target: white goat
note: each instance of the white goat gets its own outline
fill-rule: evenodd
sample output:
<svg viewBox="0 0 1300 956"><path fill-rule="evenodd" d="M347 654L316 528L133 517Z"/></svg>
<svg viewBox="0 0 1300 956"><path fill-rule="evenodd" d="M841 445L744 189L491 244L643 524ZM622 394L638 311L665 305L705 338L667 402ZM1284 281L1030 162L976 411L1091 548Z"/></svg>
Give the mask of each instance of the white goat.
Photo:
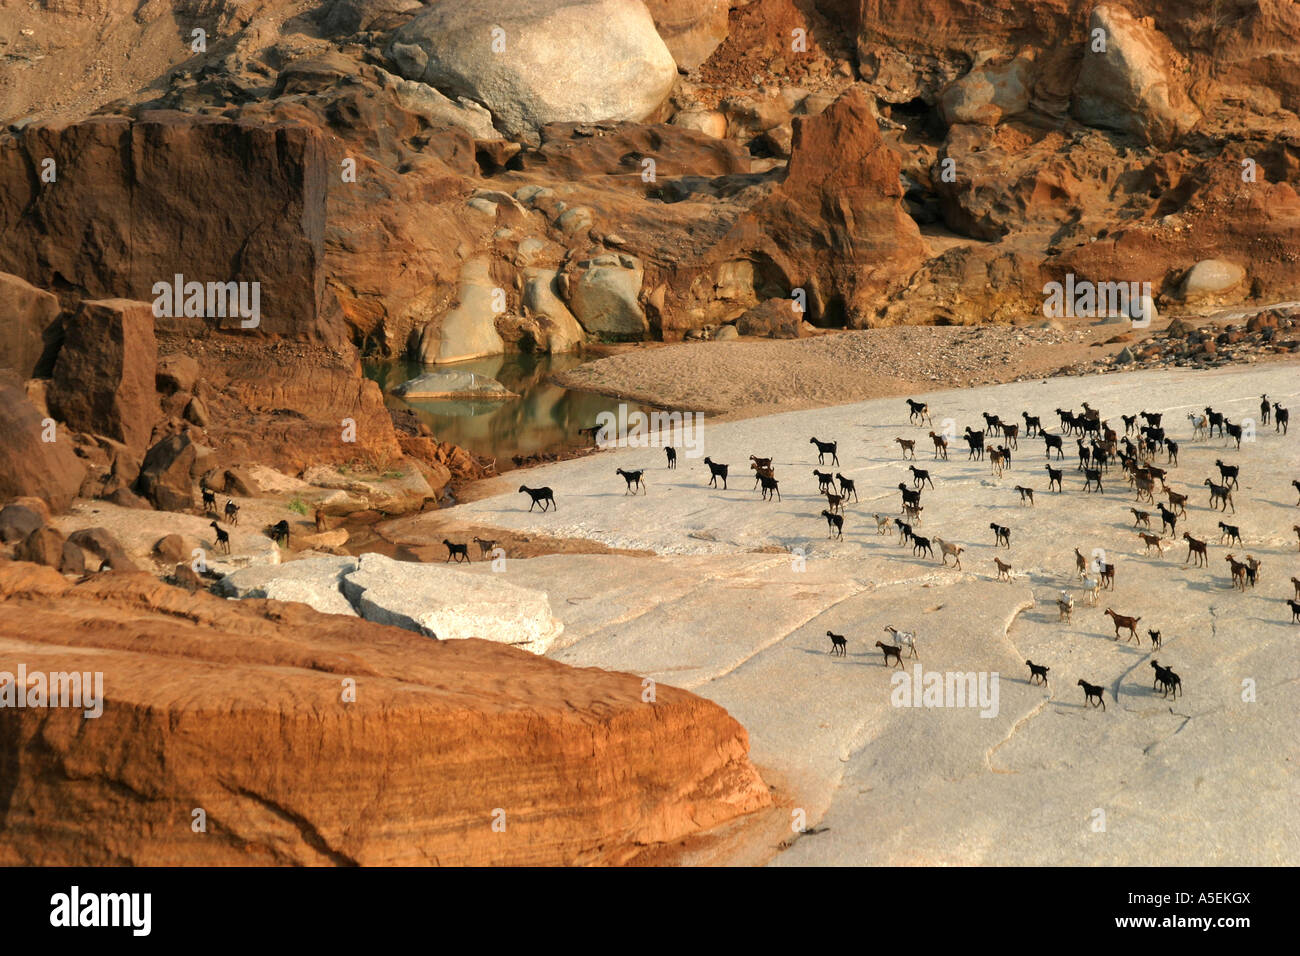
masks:
<svg viewBox="0 0 1300 956"><path fill-rule="evenodd" d="M893 637L898 646L910 648L910 652L909 656L919 658L916 648L916 636L914 632L898 630L893 625L886 625L883 630L890 633Z"/></svg>

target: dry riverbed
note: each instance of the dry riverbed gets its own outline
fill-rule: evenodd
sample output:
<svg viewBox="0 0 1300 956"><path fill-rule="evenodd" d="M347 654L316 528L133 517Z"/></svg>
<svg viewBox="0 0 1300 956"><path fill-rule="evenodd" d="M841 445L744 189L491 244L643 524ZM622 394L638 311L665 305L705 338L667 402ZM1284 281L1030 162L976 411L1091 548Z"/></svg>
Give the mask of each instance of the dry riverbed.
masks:
<svg viewBox="0 0 1300 956"><path fill-rule="evenodd" d="M558 510L532 513L514 487L448 511L407 519L437 533L436 521L654 553L653 558L614 554L557 554L468 568L545 594L564 630L547 654L569 664L627 671L692 690L724 705L749 731L753 758L784 800L781 822L766 814L745 839L734 834L694 859L785 864L1296 864L1300 856L1295 720L1300 704L1300 648L1285 600L1300 569L1293 478L1300 477L1299 439L1263 427L1238 451L1220 439L1193 441L1186 414L1209 403L1238 421L1256 415L1261 392L1294 406L1300 379L1293 363L1197 371L1168 370L1031 381L915 395L929 401L935 423L978 426L986 409L1010 418L1027 408L1058 430L1054 409L1087 401L1112 420L1143 408L1160 411L1183 451L1170 486L1192 494L1184 529L1210 542L1208 568L1184 566L1185 543L1167 537L1165 554L1146 553L1133 528L1134 495L1114 468L1101 494L1085 494L1074 456L1065 459L1065 494L1047 494L1042 441L1022 438L1009 471L998 479L985 462L969 461L959 436L946 463L932 461L926 426L908 425L904 402L893 398L707 425L701 452L733 466L729 490L712 490L701 458L685 458L670 472L659 448L630 448L519 472L522 481L555 488ZM961 571L899 546L896 535L878 535L871 513L896 514L899 482L911 480L893 437L917 438L918 466L934 472L919 533L963 544ZM839 440L840 472L856 480L860 501L848 505L844 541L827 540L810 436ZM1216 457L1242 465L1235 516L1245 547L1223 548L1202 481L1216 475ZM1117 564L1116 588L1088 607L1075 575L1074 547ZM919 660L887 668L875 644L887 623L917 632ZM970 674L985 696L974 705L894 685L933 673L954 688ZM761 502L745 466L750 453L774 457L783 500ZM1260 584L1244 593L1232 589L1224 556L1231 550L1263 561ZM1153 657L1180 673L1186 693L1174 701L1151 689ZM1116 641L1105 607L1141 618L1138 642ZM616 468L647 468L648 494L628 497ZM1104 686L1106 710L1085 707L1079 679ZM1030 684L1026 658L1051 666L1049 687ZM1063 588L1075 596L1073 622L1060 622L1055 602ZM1012 548L994 548L991 521L1013 528ZM848 637L847 656L831 658L827 630ZM995 579L994 555L1013 564L1011 583ZM1020 505L1016 483L1038 491L1033 508ZM1164 646L1154 651L1146 629L1160 629Z"/></svg>

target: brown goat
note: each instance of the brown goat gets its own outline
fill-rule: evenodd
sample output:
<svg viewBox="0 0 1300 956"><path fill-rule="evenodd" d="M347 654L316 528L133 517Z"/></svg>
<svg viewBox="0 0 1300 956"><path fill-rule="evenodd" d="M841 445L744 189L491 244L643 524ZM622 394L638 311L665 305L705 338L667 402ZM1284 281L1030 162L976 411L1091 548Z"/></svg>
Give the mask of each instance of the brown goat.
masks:
<svg viewBox="0 0 1300 956"><path fill-rule="evenodd" d="M1155 547L1161 555L1164 551L1164 545L1161 537L1159 536L1142 532L1138 532L1138 536L1144 541L1145 547L1144 553L1149 553L1150 548Z"/></svg>
<svg viewBox="0 0 1300 956"><path fill-rule="evenodd" d="M1206 542L1192 537L1189 533L1184 532L1182 538L1188 542L1188 554L1185 560L1185 565L1192 560L1192 558L1195 554L1197 566L1206 566L1207 559Z"/></svg>
<svg viewBox="0 0 1300 956"><path fill-rule="evenodd" d="M1127 629L1130 634L1130 638L1137 641L1140 644L1136 631L1137 625L1141 618L1139 617L1130 617L1118 614L1110 608L1106 608L1105 614L1111 617L1113 621L1115 629L1115 640L1119 639L1121 629Z"/></svg>

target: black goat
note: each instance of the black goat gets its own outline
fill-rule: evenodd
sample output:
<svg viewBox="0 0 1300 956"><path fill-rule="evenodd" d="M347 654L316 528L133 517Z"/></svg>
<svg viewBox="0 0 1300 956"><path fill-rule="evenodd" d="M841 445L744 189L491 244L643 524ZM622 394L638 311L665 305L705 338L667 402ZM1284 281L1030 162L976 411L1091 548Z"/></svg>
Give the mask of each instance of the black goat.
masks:
<svg viewBox="0 0 1300 956"><path fill-rule="evenodd" d="M1024 420L1026 428L1026 437L1032 437L1036 434L1040 434L1042 430L1041 422L1039 416L1031 416L1026 412L1022 412L1022 417Z"/></svg>
<svg viewBox="0 0 1300 956"><path fill-rule="evenodd" d="M1225 465L1220 459L1216 459L1215 463L1226 486L1230 484L1233 487L1239 487L1238 481L1240 465Z"/></svg>
<svg viewBox="0 0 1300 956"><path fill-rule="evenodd" d="M636 494L636 487L640 487L643 493L645 492L645 485L643 479L644 470L626 471L618 467L615 472L624 478L627 488L624 494Z"/></svg>
<svg viewBox="0 0 1300 956"><path fill-rule="evenodd" d="M442 541L448 550L447 562L451 561L454 557L458 564L463 556L465 562L470 562L467 544L458 544L450 542L447 538Z"/></svg>
<svg viewBox="0 0 1300 956"><path fill-rule="evenodd" d="M1051 451L1056 450L1058 460L1063 459L1063 445L1062 436L1044 433L1040 433L1045 442L1045 447L1046 457L1051 461Z"/></svg>
<svg viewBox="0 0 1300 956"><path fill-rule="evenodd" d="M835 634L829 630L825 633L831 640L832 646L831 655L846 656L846 652L847 642L844 636Z"/></svg>
<svg viewBox="0 0 1300 956"><path fill-rule="evenodd" d="M774 476L769 473L764 473L760 472L757 476L762 488L762 499L771 499L774 494L776 500L781 500L778 481Z"/></svg>
<svg viewBox="0 0 1300 956"><path fill-rule="evenodd" d="M824 510L820 513L828 521L828 537L835 537L842 540L842 532L844 520L843 516L832 512L828 510Z"/></svg>
<svg viewBox="0 0 1300 956"><path fill-rule="evenodd" d="M911 539L912 541L914 554L928 554L932 559L933 555L933 551L930 539L913 534Z"/></svg>
<svg viewBox="0 0 1300 956"><path fill-rule="evenodd" d="M995 532L995 546L1001 546L1010 547L1011 528L1005 526L1001 526L995 523L990 523L989 527Z"/></svg>
<svg viewBox="0 0 1300 956"><path fill-rule="evenodd" d="M912 472L914 485L918 488L922 487L927 483L933 488L934 486L929 471L918 469L914 466L909 466L909 470Z"/></svg>
<svg viewBox="0 0 1300 956"><path fill-rule="evenodd" d="M1103 492L1102 481L1102 473L1100 469L1084 469L1085 479L1085 492L1091 492L1091 486L1095 484L1097 492Z"/></svg>
<svg viewBox="0 0 1300 956"><path fill-rule="evenodd" d="M932 423L928 409L928 404L907 399L906 401L909 407L909 421L912 422L926 421Z"/></svg>
<svg viewBox="0 0 1300 956"><path fill-rule="evenodd" d="M677 453L675 447L667 446L665 450L667 461L667 467L670 469L675 469L677 465Z"/></svg>
<svg viewBox="0 0 1300 956"><path fill-rule="evenodd" d="M1049 492L1054 484L1058 492L1063 492L1062 483L1063 469L1054 469L1049 465L1045 466L1049 476Z"/></svg>
<svg viewBox="0 0 1300 956"><path fill-rule="evenodd" d="M268 527L265 533L276 543L287 547L289 542L290 534L290 527L287 520L282 519L274 525Z"/></svg>
<svg viewBox="0 0 1300 956"><path fill-rule="evenodd" d="M968 445L968 460L983 460L985 448L984 443L985 434L982 431L978 432L973 431L967 425L963 436Z"/></svg>
<svg viewBox="0 0 1300 956"><path fill-rule="evenodd" d="M818 450L818 460L819 464L824 464L824 456L828 453L832 455L832 463L836 465L840 464L837 455L837 442L821 442L814 437L810 439L810 443L816 445Z"/></svg>
<svg viewBox="0 0 1300 956"><path fill-rule="evenodd" d="M814 468L813 473L818 480L819 486L819 494L824 494L829 491L835 476L831 473L824 473Z"/></svg>
<svg viewBox="0 0 1300 956"><path fill-rule="evenodd" d="M216 539L214 550L222 551L227 554L230 554L230 538L228 533L218 525L216 521L210 522L210 524L215 531Z"/></svg>
<svg viewBox="0 0 1300 956"><path fill-rule="evenodd" d="M1162 533L1167 527L1171 536L1176 534L1177 513L1166 507L1163 503L1157 502L1157 507L1161 515L1162 521Z"/></svg>
<svg viewBox="0 0 1300 956"><path fill-rule="evenodd" d="M841 495L846 501L851 494L855 502L858 501L858 497L856 493L856 486L854 480L846 478L837 472L834 477L839 481Z"/></svg>
<svg viewBox="0 0 1300 956"><path fill-rule="evenodd" d="M1275 431L1279 431L1286 436L1289 426L1289 409L1281 407L1279 403L1273 403L1275 427Z"/></svg>
<svg viewBox="0 0 1300 956"><path fill-rule="evenodd" d="M224 507L224 513L227 523L234 525L238 524L239 505L228 499Z"/></svg>
<svg viewBox="0 0 1300 956"><path fill-rule="evenodd" d="M531 501L529 511L532 512L534 506L540 502L543 504L543 511L547 511L551 507L556 505L552 489L548 487L531 488L525 485L521 485L518 490L518 493L527 493L530 497Z"/></svg>
<svg viewBox="0 0 1300 956"><path fill-rule="evenodd" d="M1181 691L1181 678L1172 669L1161 666L1154 658L1150 663L1155 673L1155 681L1153 685L1153 690L1158 685L1162 687L1164 692L1162 696L1167 697L1172 690L1175 700Z"/></svg>
<svg viewBox="0 0 1300 956"><path fill-rule="evenodd" d="M1220 541L1223 543L1225 538L1228 539L1226 543L1231 544L1234 539L1238 545L1244 546L1241 540L1238 527L1233 525L1229 525L1219 520L1218 525L1221 531Z"/></svg>
<svg viewBox="0 0 1300 956"><path fill-rule="evenodd" d="M1103 693L1104 687L1093 685L1081 679L1076 683L1084 689L1085 697L1085 706L1094 699L1098 702L1093 707L1100 705L1103 710L1106 710Z"/></svg>
<svg viewBox="0 0 1300 956"><path fill-rule="evenodd" d="M202 490L202 502L205 513L216 515L216 494L205 487Z"/></svg>
<svg viewBox="0 0 1300 956"><path fill-rule="evenodd" d="M704 461L711 473L711 478L708 486L716 488L716 482L720 477L723 481L723 490L726 490L728 471L729 465L714 463L710 457L706 457Z"/></svg>
<svg viewBox="0 0 1300 956"><path fill-rule="evenodd" d="M908 489L904 483L899 483L897 487L901 491L903 504L905 506L909 504L916 506L920 505L921 491Z"/></svg>
<svg viewBox="0 0 1300 956"><path fill-rule="evenodd" d="M1030 660L1027 659L1025 663L1029 668L1031 672L1030 683L1036 683L1041 682L1045 686L1048 682L1048 673L1050 667L1035 664Z"/></svg>

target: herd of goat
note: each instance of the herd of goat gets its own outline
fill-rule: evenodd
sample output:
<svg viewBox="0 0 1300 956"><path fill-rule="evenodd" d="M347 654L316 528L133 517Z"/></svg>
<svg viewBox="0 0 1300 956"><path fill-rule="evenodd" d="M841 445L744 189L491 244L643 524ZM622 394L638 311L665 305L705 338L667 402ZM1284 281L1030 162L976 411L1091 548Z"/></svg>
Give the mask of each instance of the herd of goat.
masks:
<svg viewBox="0 0 1300 956"><path fill-rule="evenodd" d="M1042 440L1048 493L1064 494L1065 468L1051 464L1063 460L1067 439L1073 437L1085 494L1105 494L1105 483L1126 483L1137 507L1129 506L1134 530L1148 555L1153 547L1160 556L1178 540L1187 544L1184 566L1208 567L1209 536L1198 538L1186 529L1177 537L1179 520L1187 517L1192 492L1178 492L1168 482L1169 469L1178 467L1179 444L1166 431L1162 413L1144 411L1122 416L1122 434L1085 401L1080 412L1058 408L1059 434L1046 431L1040 417L1021 412L1022 425L984 411L982 429L965 428L961 437L968 449L967 461L989 461L992 477L1001 478L1020 454L1019 438ZM898 535L898 545L911 546L913 556L927 557L960 571L965 546L941 537L918 534L923 522L922 493L935 488L933 470L916 467L916 439L895 437L911 480L896 483L902 499L897 514L871 513L877 536ZM859 502L857 483L837 470L812 469L829 538L843 541L847 505ZM1115 565L1100 551L1091 560L1075 547L1075 572L1088 606L1097 606L1102 590L1115 590ZM1217 475L1204 478L1210 511L1236 515L1233 491L1239 489L1240 465L1215 459ZM1247 428L1207 406L1201 414L1189 413L1193 441L1220 437L1239 450ZM749 455L748 472L765 502L783 500L772 457ZM918 658L916 633L887 626L890 642L876 640L886 666L901 666L904 652ZM1233 588L1244 592L1257 586L1262 563L1252 555L1225 554ZM1285 436L1289 427L1289 410L1261 396L1259 423ZM1121 614L1108 606L1104 612L1114 624L1115 638L1142 643L1137 630L1142 617ZM203 510L215 518L216 550L230 553L229 533L219 526L215 494L201 483ZM1175 697L1183 690L1180 676L1152 659L1156 688ZM542 511L557 510L553 488L521 485L518 490L530 497L529 512L540 505ZM838 442L811 437L819 466L839 469ZM710 487L726 491L731 465L704 458ZM616 469L629 495L646 494L645 470ZM1240 525L1218 520L1219 544L1244 548ZM933 425L928 404L906 399L910 425ZM1085 704L1105 709L1103 687L1080 679ZM933 461L949 460L949 436L930 431ZM990 522L995 548L1011 548L1013 527ZM1064 589L1056 601L1061 622L1072 622L1074 597ZM444 540L449 561L470 561L468 545ZM1293 623L1300 623L1300 577L1291 577L1295 599L1287 599ZM1027 660L1031 682L1047 685L1050 667ZM1012 582L1013 563L993 556L997 580ZM833 656L846 656L848 638L827 630ZM264 531L276 541L287 545L290 526L284 520ZM1035 488L1014 484L1020 506L1034 508ZM228 498L223 511L226 522L236 526L240 507ZM492 554L498 542L474 538L482 558ZM1153 650L1161 646L1161 631L1147 628ZM666 447L667 468L676 469L677 451ZM1300 507L1300 478L1292 482ZM1300 523L1293 526L1300 548ZM1161 519L1158 535L1151 522Z"/></svg>
<svg viewBox="0 0 1300 956"><path fill-rule="evenodd" d="M1065 439L1074 438L1083 493L1105 494L1106 486L1126 483L1137 507L1129 507L1134 530L1148 554L1153 547L1162 555L1176 540L1188 544L1184 566L1208 567L1208 537L1198 538L1187 529L1176 539L1179 520L1187 517L1191 493L1177 491L1168 482L1169 470L1178 467L1179 443L1166 431L1163 413L1145 411L1121 416L1122 433L1085 402L1080 413L1058 408L1059 434L1045 430L1040 417L1022 411L1021 422L1004 422L998 415L985 412L983 429L965 428L961 437L968 449L967 461L989 461L992 475L1000 478L1020 455L1019 439L1037 438L1043 442L1049 493L1064 494L1064 468L1051 464L1064 459ZM899 545L910 545L913 555L931 558L960 571L964 545L936 536L918 534L923 522L922 491L935 489L933 471L908 464L909 481L896 484L901 497L898 515L872 513L877 536L897 534ZM832 469L840 468L839 443L811 437L819 467L812 469L829 538L843 541L847 506L858 501L857 482ZM1097 605L1102 590L1115 590L1115 565L1101 553L1091 559L1074 549L1076 576L1090 606ZM1232 492L1239 488L1240 465L1215 459L1218 475L1204 479L1211 511L1237 514ZM1208 406L1199 414L1188 414L1194 441L1218 436L1239 449L1246 429ZM747 471L764 501L783 500L773 458L750 454ZM902 666L903 655L918 657L916 634L888 625L889 641L875 641L887 666ZM1258 583L1262 563L1252 555L1226 554L1233 587L1244 592ZM1137 629L1142 617L1121 614L1109 607L1104 611L1114 624L1115 638L1142 643ZM1289 410L1262 397L1260 421L1285 436L1289 426ZM1180 676L1153 659L1154 688L1176 697L1183 691ZM705 457L710 487L726 491L731 465ZM626 494L645 494L644 469L631 471L620 468L615 471L626 483ZM911 425L933 425L928 404L906 399ZM1239 525L1218 521L1219 543L1244 547ZM1085 704L1105 709L1103 687L1080 679ZM934 461L948 460L949 437L929 430ZM995 547L1011 549L1012 527L990 522ZM1056 601L1062 622L1072 621L1074 596L1065 589ZM902 460L916 462L916 439L896 437ZM833 656L847 656L848 637L827 630ZM1049 667L1027 660L1031 682L1047 685ZM1300 623L1300 578L1291 578L1296 598L1288 601L1292 623ZM1018 484L1013 487L1022 507L1034 507L1035 488ZM995 556L996 580L1012 581L1012 563ZM554 503L552 489L520 487L536 504L542 499ZM1146 629L1154 650L1162 645L1161 631ZM676 449L667 447L668 468L676 466ZM1152 520L1160 518L1160 534L1154 533ZM1300 496L1300 479L1290 482ZM1299 523L1293 528L1300 543Z"/></svg>

